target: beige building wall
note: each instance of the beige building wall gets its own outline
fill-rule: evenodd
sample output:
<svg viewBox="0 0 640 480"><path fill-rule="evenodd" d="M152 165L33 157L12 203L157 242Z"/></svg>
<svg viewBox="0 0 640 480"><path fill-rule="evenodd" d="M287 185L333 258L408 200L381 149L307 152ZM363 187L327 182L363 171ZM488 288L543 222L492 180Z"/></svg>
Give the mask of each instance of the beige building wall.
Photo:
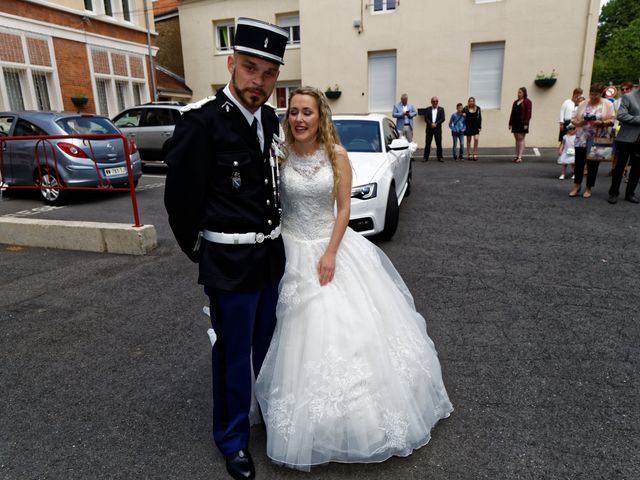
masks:
<svg viewBox="0 0 640 480"><path fill-rule="evenodd" d="M143 0L129 0L130 17L130 21L124 21L122 13L122 0L111 0L112 16L104 15L104 0L92 0L93 6L93 11L86 11L84 0L26 0L35 3L43 4L50 7L59 7L76 12L87 12L88 19L93 15L99 16L100 20L109 22L122 23L133 26L139 29L146 29L144 15L144 4ZM149 26L151 32L154 32L153 11L152 0L147 0L147 4L150 19Z"/></svg>
<svg viewBox="0 0 640 480"><path fill-rule="evenodd" d="M295 80L324 89L330 85L339 84L343 95L331 103L334 113L367 113L369 109L368 73L368 52L396 51L396 102L402 92L408 93L410 101L419 108L428 106L431 96L438 96L448 119L458 102L465 103L470 95L470 61L472 44L504 42L504 61L500 104L498 108L483 108L483 128L480 138L480 146L512 146L513 138L508 129L510 111L519 87L525 86L533 103L533 115L527 142L529 146L556 147L559 107L577 85L588 90L595 45L599 0L500 0L496 2L471 0L404 0L390 13L372 13L371 0L279 0L266 2L259 0L198 0L182 2L180 9L186 80L193 89L195 99L212 93L212 84L221 85L227 82L226 56L215 52L213 21L247 15L275 23L277 13L300 11L301 45L286 52L280 81ZM559 74L554 87L544 89L536 86L533 81L540 71L550 72L554 69ZM414 139L422 146L424 142L424 122L420 119L416 122ZM449 129L444 128L445 147L451 144ZM354 21L360 22L361 28L354 28ZM390 114L393 107L391 103L385 113Z"/></svg>
<svg viewBox="0 0 640 480"><path fill-rule="evenodd" d="M193 99L198 99L213 94L218 87L226 85L229 79L229 73L227 69L227 59L231 52L221 52L216 49L215 26L217 22L236 21L238 17L244 16L258 19L276 24L277 15L295 12L299 9L297 0L272 0L268 1L254 0L197 0L181 2L179 7L180 27L181 32L186 84L193 90ZM299 83L301 78L301 50L299 46L286 47L285 64L281 69L278 83Z"/></svg>

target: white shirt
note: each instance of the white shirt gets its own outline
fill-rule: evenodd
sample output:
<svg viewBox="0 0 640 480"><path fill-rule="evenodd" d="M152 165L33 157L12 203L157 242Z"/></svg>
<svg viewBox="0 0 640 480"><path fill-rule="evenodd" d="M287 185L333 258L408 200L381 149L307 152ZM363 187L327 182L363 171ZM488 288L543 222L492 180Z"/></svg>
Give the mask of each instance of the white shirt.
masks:
<svg viewBox="0 0 640 480"><path fill-rule="evenodd" d="M432 105L432 123L436 123L437 114L438 110L438 107L433 107Z"/></svg>
<svg viewBox="0 0 640 480"><path fill-rule="evenodd" d="M560 111L559 123L563 123L570 120L573 116L577 108L572 99L568 99L563 102Z"/></svg>
<svg viewBox="0 0 640 480"><path fill-rule="evenodd" d="M404 124L406 125L410 123L408 118L405 114L404 117ZM408 111L408 107L407 105L403 105L402 110L403 108L403 114L404 114Z"/></svg>
<svg viewBox="0 0 640 480"><path fill-rule="evenodd" d="M253 113L249 111L235 98L231 92L228 84L224 87L223 92L239 109L246 119L250 126L253 122L254 118L258 121L257 130L257 134L259 141L261 149L264 150L264 134L261 119L261 106Z"/></svg>

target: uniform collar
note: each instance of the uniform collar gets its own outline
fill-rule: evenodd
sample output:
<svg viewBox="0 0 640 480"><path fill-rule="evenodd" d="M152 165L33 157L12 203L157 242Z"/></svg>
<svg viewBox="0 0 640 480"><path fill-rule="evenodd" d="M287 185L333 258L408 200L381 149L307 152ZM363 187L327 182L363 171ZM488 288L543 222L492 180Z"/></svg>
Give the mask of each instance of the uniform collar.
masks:
<svg viewBox="0 0 640 480"><path fill-rule="evenodd" d="M250 126L253 122L253 118L257 119L258 122L261 126L261 106L253 113L249 111L234 97L230 89L229 84L224 87L223 92L235 105L240 111L246 119Z"/></svg>

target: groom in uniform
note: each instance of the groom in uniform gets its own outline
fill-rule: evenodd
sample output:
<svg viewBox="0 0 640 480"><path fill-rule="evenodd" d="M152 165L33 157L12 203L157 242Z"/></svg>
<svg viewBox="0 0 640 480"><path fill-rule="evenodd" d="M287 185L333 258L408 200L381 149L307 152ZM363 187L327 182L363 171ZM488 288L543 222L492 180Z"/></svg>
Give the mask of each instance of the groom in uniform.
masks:
<svg viewBox="0 0 640 480"><path fill-rule="evenodd" d="M275 88L289 33L278 27L261 21L240 17L236 26L234 54L228 57L228 69L231 75L231 81L215 95L185 107L165 154L169 168L166 180L165 203L171 228L181 248L192 261L199 263L199 279L210 301L211 322L217 338L212 350L213 401L213 438L225 458L227 471L234 479L250 479L256 476L248 449L250 424L248 416L251 402L252 370L257 376L269 346L276 323L275 312L278 296L278 284L284 272L285 254L280 232L280 217L277 187L277 168L270 156L272 144L279 131L279 123L273 108L265 104Z"/></svg>

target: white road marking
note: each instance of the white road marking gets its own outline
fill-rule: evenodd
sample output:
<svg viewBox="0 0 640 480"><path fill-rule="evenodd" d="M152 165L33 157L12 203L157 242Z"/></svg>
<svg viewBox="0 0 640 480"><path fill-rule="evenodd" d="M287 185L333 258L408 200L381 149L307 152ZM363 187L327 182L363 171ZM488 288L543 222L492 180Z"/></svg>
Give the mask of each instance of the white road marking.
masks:
<svg viewBox="0 0 640 480"><path fill-rule="evenodd" d="M148 184L140 186L136 188L136 192L138 192L157 188L164 187L164 183L154 183L152 184Z"/></svg>
<svg viewBox="0 0 640 480"><path fill-rule="evenodd" d="M48 212L65 208L62 206L52 206L48 205L46 206L38 207L28 210L24 210L9 214L2 215L5 217L24 217Z"/></svg>
<svg viewBox="0 0 640 480"><path fill-rule="evenodd" d="M535 156L541 156L539 149L536 147L534 147L533 150L535 154Z"/></svg>

